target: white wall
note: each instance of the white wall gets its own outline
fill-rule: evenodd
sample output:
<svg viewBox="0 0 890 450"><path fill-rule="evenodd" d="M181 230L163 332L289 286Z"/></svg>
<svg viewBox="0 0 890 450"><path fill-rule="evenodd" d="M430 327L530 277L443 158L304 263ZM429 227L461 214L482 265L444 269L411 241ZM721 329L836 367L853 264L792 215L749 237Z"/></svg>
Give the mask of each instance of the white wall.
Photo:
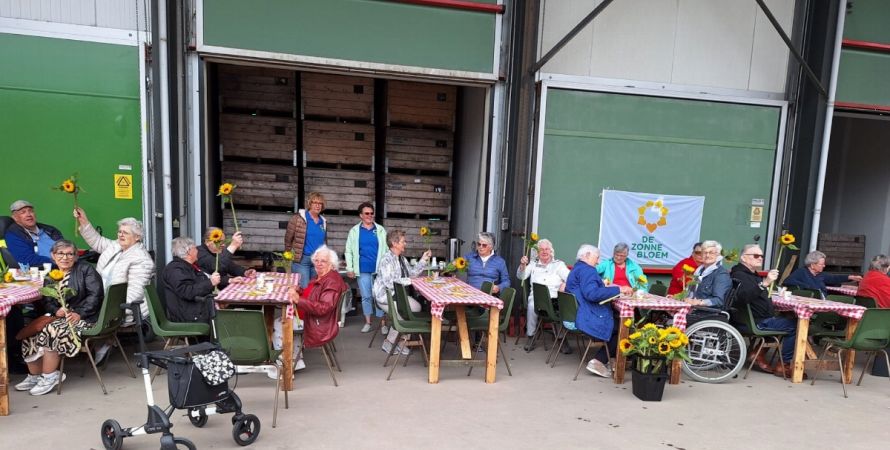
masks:
<svg viewBox="0 0 890 450"><path fill-rule="evenodd" d="M789 52L777 33L753 0L618 0L611 4L548 63L543 67L542 72L581 76L778 93L784 92ZM539 57L547 52L570 30L599 4L601 0L543 0L539 48ZM793 17L794 0L766 0L767 5L790 36Z"/></svg>
<svg viewBox="0 0 890 450"><path fill-rule="evenodd" d="M89 26L104 28L131 30L137 30L137 3L139 10L138 19L139 23L138 28L144 31L145 25L143 6L151 3L149 2L126 0L0 0L0 17Z"/></svg>

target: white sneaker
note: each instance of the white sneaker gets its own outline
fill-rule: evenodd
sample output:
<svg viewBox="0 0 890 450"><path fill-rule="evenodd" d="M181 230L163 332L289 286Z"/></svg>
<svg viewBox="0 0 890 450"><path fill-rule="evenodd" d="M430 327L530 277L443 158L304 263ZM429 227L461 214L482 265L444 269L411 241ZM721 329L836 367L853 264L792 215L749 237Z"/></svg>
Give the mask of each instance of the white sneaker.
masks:
<svg viewBox="0 0 890 450"><path fill-rule="evenodd" d="M381 350L385 352L394 354L392 347L392 343L384 339L384 343L382 345ZM396 351L400 352L404 356L410 355L411 350L408 348L400 345Z"/></svg>
<svg viewBox="0 0 890 450"><path fill-rule="evenodd" d="M306 367L306 365L303 359L301 358L294 363L294 366L293 371L295 372L300 370L304 370Z"/></svg>
<svg viewBox="0 0 890 450"><path fill-rule="evenodd" d="M390 330L390 327L385 325L382 325L380 329L381 333L384 334L388 334Z"/></svg>
<svg viewBox="0 0 890 450"><path fill-rule="evenodd" d="M594 374L602 377L607 378L611 377L611 372L607 366L600 361L596 359L592 359L585 368L589 371Z"/></svg>
<svg viewBox="0 0 890 450"><path fill-rule="evenodd" d="M267 377L271 379L276 380L278 379L278 367L276 366L268 366L265 371L267 376Z"/></svg>
<svg viewBox="0 0 890 450"><path fill-rule="evenodd" d="M29 391L33 388L38 384L41 377L40 375L33 375L29 374L23 381L15 385L15 391Z"/></svg>
<svg viewBox="0 0 890 450"><path fill-rule="evenodd" d="M50 392L62 381L67 377L63 374L60 377L60 372L56 371L48 375L42 375L36 386L35 386L29 391L31 395L43 395Z"/></svg>
<svg viewBox="0 0 890 450"><path fill-rule="evenodd" d="M106 357L108 353L111 348L110 344L106 342L101 345L95 352L94 356L95 362L97 366L101 364Z"/></svg>
<svg viewBox="0 0 890 450"><path fill-rule="evenodd" d="M369 323L365 323L361 329L361 333L367 333L371 331L372 331L372 325Z"/></svg>

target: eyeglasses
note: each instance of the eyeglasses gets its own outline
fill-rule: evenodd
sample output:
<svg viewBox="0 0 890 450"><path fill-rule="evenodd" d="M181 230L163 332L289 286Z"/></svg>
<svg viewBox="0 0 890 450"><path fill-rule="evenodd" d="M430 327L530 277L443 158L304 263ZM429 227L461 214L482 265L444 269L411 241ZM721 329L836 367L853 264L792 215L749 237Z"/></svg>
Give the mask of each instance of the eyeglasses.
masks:
<svg viewBox="0 0 890 450"><path fill-rule="evenodd" d="M324 206L324 203L322 202L317 201L314 201L310 202L310 205L313 205Z"/></svg>
<svg viewBox="0 0 890 450"><path fill-rule="evenodd" d="M367 216L373 216L376 214L373 211L371 212L363 212L360 214Z"/></svg>
<svg viewBox="0 0 890 450"><path fill-rule="evenodd" d="M484 248L489 247L492 245L485 243L477 243L477 247Z"/></svg>
<svg viewBox="0 0 890 450"><path fill-rule="evenodd" d="M719 253L716 251L704 251L703 254L706 255L716 255Z"/></svg>
<svg viewBox="0 0 890 450"><path fill-rule="evenodd" d="M69 252L56 252L53 254L60 258L73 258L75 255L75 253Z"/></svg>
<svg viewBox="0 0 890 450"><path fill-rule="evenodd" d="M748 256L752 257L756 259L761 259L765 256L762 254L745 254Z"/></svg>

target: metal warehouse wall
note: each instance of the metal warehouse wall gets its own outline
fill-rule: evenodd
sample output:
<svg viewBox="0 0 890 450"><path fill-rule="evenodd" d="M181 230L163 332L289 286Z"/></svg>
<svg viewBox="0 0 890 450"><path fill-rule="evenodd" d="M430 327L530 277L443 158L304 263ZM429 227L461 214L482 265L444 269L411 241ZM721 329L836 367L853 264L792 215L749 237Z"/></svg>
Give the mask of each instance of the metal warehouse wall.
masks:
<svg viewBox="0 0 890 450"><path fill-rule="evenodd" d="M136 16L137 2L120 0L0 0L0 17L99 27L132 30L138 29ZM138 2L140 10L144 3ZM144 23L140 25L140 29L145 29Z"/></svg>

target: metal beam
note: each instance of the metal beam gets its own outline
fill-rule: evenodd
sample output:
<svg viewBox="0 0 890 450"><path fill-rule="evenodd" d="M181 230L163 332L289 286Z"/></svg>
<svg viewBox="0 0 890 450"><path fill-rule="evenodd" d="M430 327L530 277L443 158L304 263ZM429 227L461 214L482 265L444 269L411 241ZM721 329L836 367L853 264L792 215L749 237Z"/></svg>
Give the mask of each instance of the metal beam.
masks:
<svg viewBox="0 0 890 450"><path fill-rule="evenodd" d="M815 85L822 97L827 98L828 93L817 76L810 67L799 52L794 46L789 37L784 31L771 11L766 5L763 0L755 0L772 25L784 42L796 60L802 67L809 80ZM841 30L836 31L841 33Z"/></svg>
<svg viewBox="0 0 890 450"><path fill-rule="evenodd" d="M557 43L539 60L530 67L529 73L533 75L539 70L563 48L572 39L582 30L607 7L615 0L603 0L596 8L583 19Z"/></svg>

